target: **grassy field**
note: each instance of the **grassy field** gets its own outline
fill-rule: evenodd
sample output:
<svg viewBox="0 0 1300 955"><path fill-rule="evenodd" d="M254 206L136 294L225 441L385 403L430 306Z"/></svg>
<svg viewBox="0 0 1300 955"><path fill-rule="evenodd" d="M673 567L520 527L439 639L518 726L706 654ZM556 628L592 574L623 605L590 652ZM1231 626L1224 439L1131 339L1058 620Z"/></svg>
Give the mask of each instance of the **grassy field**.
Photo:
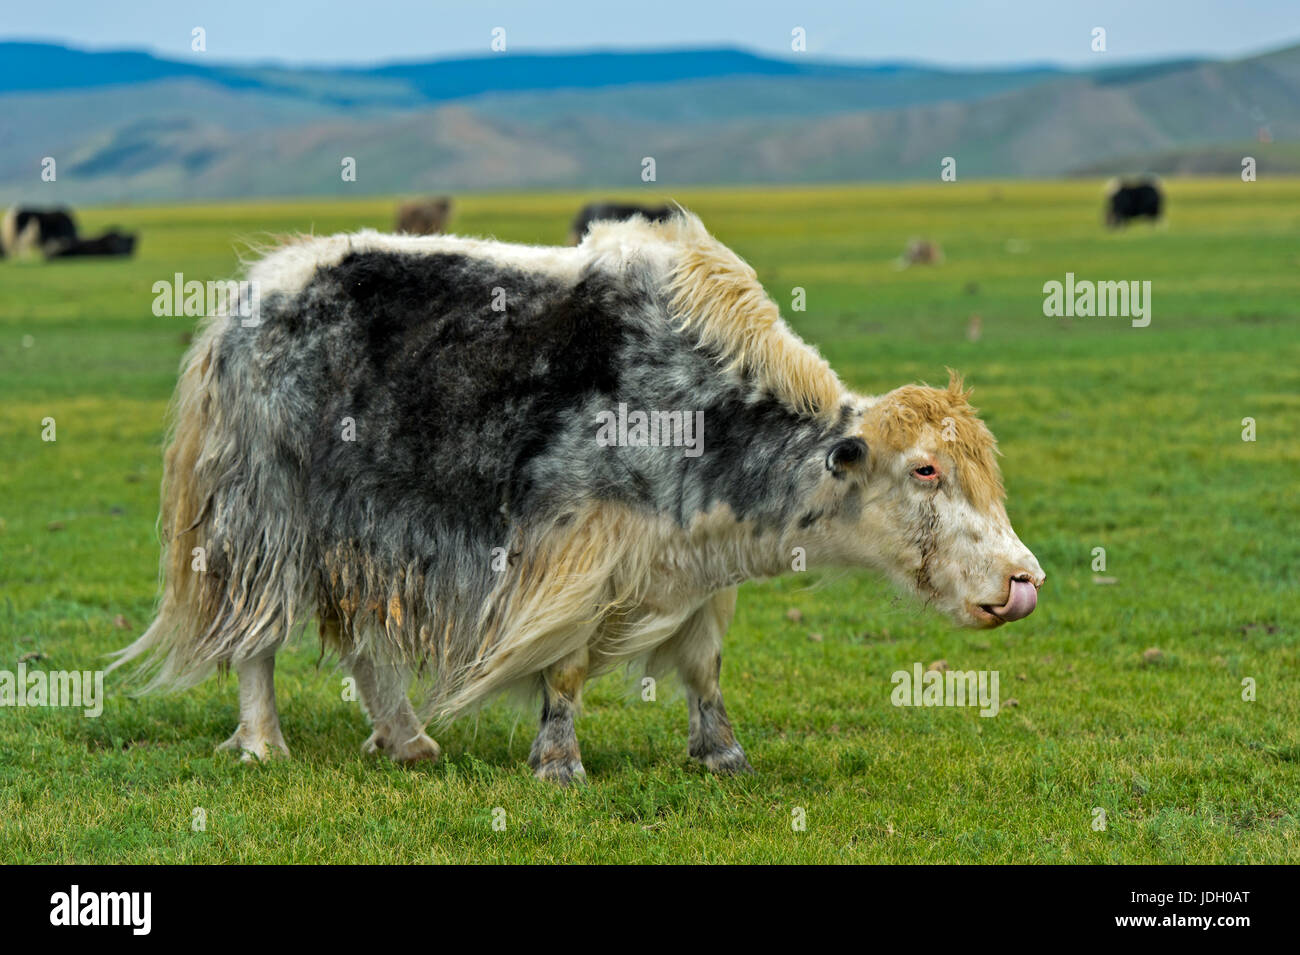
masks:
<svg viewBox="0 0 1300 955"><path fill-rule="evenodd" d="M819 346L852 387L877 393L911 380L945 381L945 364L963 370L1003 450L1011 519L1050 577L1032 618L991 633L954 630L863 574L810 575L745 585L724 660L726 702L757 775L714 779L685 755L685 703L667 692L645 703L617 677L593 685L578 731L590 784L564 792L534 781L524 763L535 721L501 706L439 733L443 762L407 770L359 753L367 728L356 704L342 700L341 675L309 639L280 656L279 700L292 760L248 767L212 748L237 722L233 680L162 698L126 698L111 674L102 717L55 709L0 709L0 862L675 862L1300 862L1300 532L1300 181L1243 182L1172 181L1167 226L1105 233L1094 182L673 192L753 264L798 331ZM390 200L85 210L84 229L120 224L142 233L140 254L130 262L0 263L0 667L95 668L148 624L157 584L156 517L163 416L191 320L153 316L151 284L177 273L203 280L235 275L238 243L274 233L388 226ZM531 242L561 242L579 196L504 195L463 198L456 231ZM1003 711L990 719L969 708L894 708L890 674L942 658L951 668L999 671ZM1042 285L1070 271L1080 279L1152 281L1152 324L1142 329L1116 318L1045 318ZM913 235L940 241L947 263L899 271L892 262ZM789 311L793 287L806 289L807 311ZM56 419L57 441L40 439L45 417ZM1244 417L1256 420L1257 441L1242 441ZM973 314L983 319L978 342L966 335ZM1106 571L1092 569L1096 547L1106 548ZM1257 699L1243 701L1244 679L1255 681Z"/></svg>

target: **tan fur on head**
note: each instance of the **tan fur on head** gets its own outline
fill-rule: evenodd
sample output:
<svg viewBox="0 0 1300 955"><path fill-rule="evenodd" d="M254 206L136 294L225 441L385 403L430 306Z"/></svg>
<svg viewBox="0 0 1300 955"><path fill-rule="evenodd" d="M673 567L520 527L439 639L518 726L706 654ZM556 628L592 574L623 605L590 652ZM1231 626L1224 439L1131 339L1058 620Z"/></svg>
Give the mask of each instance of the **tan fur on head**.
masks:
<svg viewBox="0 0 1300 955"><path fill-rule="evenodd" d="M926 433L933 431L938 438L938 446L954 460L962 484L975 507L984 510L1006 497L996 459L998 452L995 439L968 401L971 391L966 389L959 374L949 369L950 379L946 390L922 385L906 385L882 397L871 425L874 435L867 435L868 446L876 438L895 451L907 451L932 436Z"/></svg>
<svg viewBox="0 0 1300 955"><path fill-rule="evenodd" d="M781 318L777 305L767 296L753 268L708 233L697 216L684 213L654 227L679 248L669 286L672 310L684 329L694 329L705 346L714 350L732 367L750 375L796 411L813 416L831 416L835 411L844 390L838 378L818 352L798 338Z"/></svg>

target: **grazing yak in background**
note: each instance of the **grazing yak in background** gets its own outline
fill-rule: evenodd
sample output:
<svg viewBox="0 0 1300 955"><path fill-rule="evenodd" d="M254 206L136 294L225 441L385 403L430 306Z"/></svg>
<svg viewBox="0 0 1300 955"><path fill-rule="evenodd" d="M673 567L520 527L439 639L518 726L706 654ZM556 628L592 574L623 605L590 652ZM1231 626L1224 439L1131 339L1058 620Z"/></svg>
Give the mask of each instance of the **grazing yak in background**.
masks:
<svg viewBox="0 0 1300 955"><path fill-rule="evenodd" d="M431 235L443 233L450 219L452 200L447 196L427 199L408 201L399 206L395 224L395 231L402 234L419 235Z"/></svg>
<svg viewBox="0 0 1300 955"><path fill-rule="evenodd" d="M36 252L49 254L74 243L77 239L77 228L70 211L66 207L47 210L14 206L9 209L0 223L0 246L6 256L15 257Z"/></svg>
<svg viewBox="0 0 1300 955"><path fill-rule="evenodd" d="M116 229L111 229L99 237L87 239L76 239L47 253L47 258L55 258L89 256L129 256L133 254L136 243L136 235L121 232Z"/></svg>
<svg viewBox="0 0 1300 955"><path fill-rule="evenodd" d="M1112 180L1106 187L1105 222L1111 228L1121 227L1136 219L1146 218L1154 222L1158 221L1162 213L1163 197L1158 181L1144 179L1131 181Z"/></svg>
<svg viewBox="0 0 1300 955"><path fill-rule="evenodd" d="M927 239L914 238L908 242L898 262L899 268L905 268L912 265L936 265L944 263L944 253L938 243Z"/></svg>
<svg viewBox="0 0 1300 955"><path fill-rule="evenodd" d="M570 227L569 245L577 245L586 234L591 225L598 221L625 221L640 216L651 222L661 222L666 220L676 212L675 207L669 206L648 207L632 204L624 204L608 202L594 202L586 205L581 209Z"/></svg>
<svg viewBox="0 0 1300 955"><path fill-rule="evenodd" d="M578 248L531 247L449 236L421 238L364 233L302 239L262 258L248 275L260 290L256 316L210 317L187 358L176 394L162 498L164 592L155 622L113 665L138 660L151 688L191 686L217 668L234 668L239 678L240 724L224 746L252 760L286 752L272 681L277 650L315 616L324 641L354 676L374 731L364 745L402 762L439 757L425 722L449 719L508 689L541 692L541 726L528 759L538 777L566 783L584 774L574 725L585 681L620 664L641 662L651 674L675 671L686 686L690 754L716 773L750 771L725 712L719 681L722 643L743 581L823 565L877 570L962 626L992 627L1030 614L1045 574L1007 520L994 440L955 377L943 388L908 385L878 397L850 393L823 359L790 330L748 266L687 213L662 222L598 223ZM430 681L419 716L406 692L416 670Z"/></svg>
<svg viewBox="0 0 1300 955"><path fill-rule="evenodd" d="M63 208L44 210L16 206L9 209L0 224L0 251L9 256L20 256L40 252L46 259L82 256L128 256L133 253L137 237L113 229L96 238L80 238L70 210Z"/></svg>

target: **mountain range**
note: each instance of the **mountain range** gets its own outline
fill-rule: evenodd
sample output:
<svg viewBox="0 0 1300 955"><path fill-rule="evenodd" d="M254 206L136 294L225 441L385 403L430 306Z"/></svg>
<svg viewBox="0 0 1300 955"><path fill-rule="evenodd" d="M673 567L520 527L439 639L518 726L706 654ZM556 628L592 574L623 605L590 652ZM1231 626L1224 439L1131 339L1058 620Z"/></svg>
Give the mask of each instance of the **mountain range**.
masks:
<svg viewBox="0 0 1300 955"><path fill-rule="evenodd" d="M71 202L543 188L640 189L644 157L655 158L657 185L937 179L943 157L954 157L961 178L1104 176L1127 171L1237 173L1242 155L1256 155L1261 174L1300 171L1300 45L1235 61L1190 59L1081 71L1044 66L994 70L955 70L908 63L859 65L767 57L736 49L517 54L340 68L222 65L202 54L176 61L138 51L94 52L35 42L0 42L0 199L32 201L41 190ZM56 159L57 183L40 181L43 158ZM343 157L355 159L356 181L343 181Z"/></svg>

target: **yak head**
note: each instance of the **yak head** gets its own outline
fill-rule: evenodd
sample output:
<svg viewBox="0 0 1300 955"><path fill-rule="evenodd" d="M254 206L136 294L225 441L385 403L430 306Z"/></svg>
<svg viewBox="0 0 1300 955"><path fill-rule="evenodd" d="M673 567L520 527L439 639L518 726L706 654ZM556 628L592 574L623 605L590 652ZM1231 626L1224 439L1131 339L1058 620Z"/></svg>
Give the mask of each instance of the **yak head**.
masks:
<svg viewBox="0 0 1300 955"><path fill-rule="evenodd" d="M908 385L879 397L860 399L847 431L829 440L821 491L837 501L825 526L830 554L837 563L872 566L961 625L988 628L1025 617L1034 610L1045 575L1034 555L1019 539L1007 518L995 439L967 401L968 394L955 374L945 389Z"/></svg>

